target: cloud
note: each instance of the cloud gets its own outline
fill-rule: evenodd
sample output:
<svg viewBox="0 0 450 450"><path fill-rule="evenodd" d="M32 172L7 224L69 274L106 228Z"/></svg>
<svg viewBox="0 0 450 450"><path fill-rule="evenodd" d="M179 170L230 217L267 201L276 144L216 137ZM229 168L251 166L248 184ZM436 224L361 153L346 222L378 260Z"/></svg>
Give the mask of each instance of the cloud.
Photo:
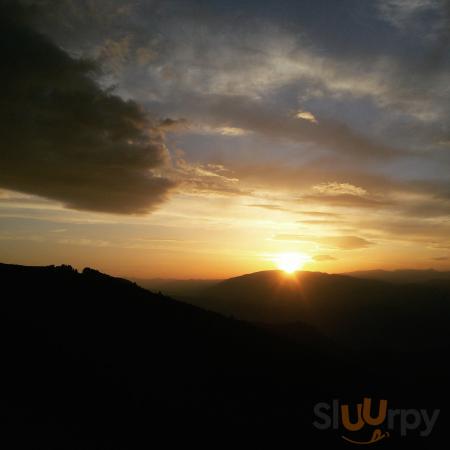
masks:
<svg viewBox="0 0 450 450"><path fill-rule="evenodd" d="M319 239L319 242L324 245L328 245L332 247L337 248L344 250L349 250L365 248L373 245L373 243L362 238L355 236L338 236L336 237L324 237Z"/></svg>
<svg viewBox="0 0 450 450"><path fill-rule="evenodd" d="M188 131L199 134L213 135L232 136L230 137L242 136L248 134L247 130L238 127L230 126L210 126L206 124L197 124L191 123L189 126Z"/></svg>
<svg viewBox="0 0 450 450"><path fill-rule="evenodd" d="M424 195L411 201L406 201L397 208L404 213L403 214L412 218L416 217L423 218L450 218L450 201L443 199Z"/></svg>
<svg viewBox="0 0 450 450"><path fill-rule="evenodd" d="M212 135L219 135L229 137L236 137L243 136L249 133L249 131L237 127L227 126L212 126L205 123L197 123L189 121L185 119L165 119L160 121L160 125L164 130L184 133L185 134Z"/></svg>
<svg viewBox="0 0 450 450"><path fill-rule="evenodd" d="M359 196L361 197L367 195L367 192L364 188L353 185L349 183L327 182L329 183L323 183L313 186L312 190L319 194L334 195L348 195Z"/></svg>
<svg viewBox="0 0 450 450"><path fill-rule="evenodd" d="M314 260L319 262L324 261L332 261L336 260L336 258L330 255L317 255L313 256L313 258Z"/></svg>
<svg viewBox="0 0 450 450"><path fill-rule="evenodd" d="M313 211L301 211L302 216L303 215L315 217L335 218L339 217L339 214L333 212Z"/></svg>
<svg viewBox="0 0 450 450"><path fill-rule="evenodd" d="M328 206L352 208L381 208L389 205L392 203L387 199L379 199L367 197L362 197L358 195L344 194L331 194L326 195L318 194L308 194L301 196L301 202L310 202L318 205L323 204Z"/></svg>
<svg viewBox="0 0 450 450"><path fill-rule="evenodd" d="M448 68L445 64L447 39L442 25L446 18L444 2L423 0L380 0L370 7L358 9L347 3L331 6L344 20L323 32L322 17L315 17L319 8L289 6L281 16L253 14L251 2L234 9L234 4L217 10L216 5L179 2L123 2L112 0L94 3L67 1L42 3L46 9L39 19L41 28L72 53L99 57L110 69L124 98L134 98L163 113L161 117L181 117L152 121L153 133L179 132L180 146L186 140L191 147L184 160L190 167L177 165L175 177L188 190L238 193L245 189L272 188L294 192L305 207L360 208L364 214L387 207L404 214L444 214L447 206L437 197L426 207L428 200L397 203L390 196L396 188L387 179L414 173L426 177L437 166L444 171L449 159L442 149L437 158L433 142L448 140ZM254 167L223 179L199 174L210 161L228 165L228 159L250 160ZM399 17L409 27L414 23L433 30L433 36L407 35L407 42L399 29L380 22L380 16L392 24L387 17ZM155 177L168 176L161 164L149 168ZM340 46L333 45L348 33L357 37ZM442 57L439 64L429 64L438 49ZM270 148L272 160L265 159L261 147ZM413 160L410 148L417 149L421 157ZM210 148L199 156L199 143ZM210 155L215 151L222 154L215 160ZM288 17L295 18L290 26L286 26ZM240 182L226 181L236 177ZM373 30L367 40L367 30Z"/></svg>
<svg viewBox="0 0 450 450"><path fill-rule="evenodd" d="M218 164L206 164L190 163L184 159L181 155L174 157L173 166L171 173L171 179L176 180L180 192L195 194L207 195L232 196L249 194L249 192L243 190L239 185L239 179L235 177L231 171L222 165Z"/></svg>
<svg viewBox="0 0 450 450"><path fill-rule="evenodd" d="M302 111L314 110L314 117L322 123L316 100L344 100L336 119L346 110L346 101L357 99L369 100L381 110L375 123L366 123L377 128L385 115L402 119L403 114L429 120L442 124L448 111L447 77L445 67L426 63L428 58L445 60L448 50L448 3L444 0L378 0L357 8L353 2L318 2L322 7L292 3L283 8L284 13L266 15L256 2L229 3L229 7L197 2L131 2L103 1L98 3L62 1L44 3L47 10L41 26L58 37L65 44L81 47L92 52L92 40L97 53L107 47L113 63L122 61L125 49L127 61L118 77L128 83L127 92L139 97L157 99L163 103L174 98L182 98L186 92L204 96L241 96L263 100L264 106L270 108L271 94L291 87L292 93L289 99L313 100L314 104L291 102L288 107L296 111L301 104ZM420 24L418 30L407 29L406 40L399 39L397 29L407 23ZM324 7L331 17L340 17L328 25L322 13ZM434 37L429 45L425 45L423 32L432 32ZM379 18L397 27L386 27Z"/></svg>
<svg viewBox="0 0 450 450"><path fill-rule="evenodd" d="M186 129L188 127L188 123L187 120L183 118L179 119L166 118L164 119L159 120L158 125L159 129L166 131L174 131Z"/></svg>
<svg viewBox="0 0 450 450"><path fill-rule="evenodd" d="M363 218L356 222L357 226L370 232L378 232L385 238L401 241L418 242L429 244L433 242L448 245L448 237L450 234L450 223L445 220L438 220L426 218L416 218L412 217L386 214L386 216L374 217L368 221Z"/></svg>
<svg viewBox="0 0 450 450"><path fill-rule="evenodd" d="M230 165L243 186L251 186L256 189L284 192L285 200L289 199L288 208L301 214L316 217L337 217L341 212L337 208L360 210L366 215L369 210L394 209L403 212L406 204L403 198L398 204L396 197L397 192L407 195L421 193L430 188L430 198L435 187L423 183L401 182L389 177L378 174L371 173L365 170L355 170L333 161L329 162L323 159L317 162L307 163L302 165L270 163L262 164L258 163L245 165L239 164ZM304 211L299 210L301 206ZM317 211L312 210L317 207Z"/></svg>
<svg viewBox="0 0 450 450"><path fill-rule="evenodd" d="M1 8L1 34L0 47L3 69L0 76L0 82L3 87L0 117L1 146L0 161L0 186L11 190L33 194L61 202L69 208L118 213L146 213L165 200L174 183L161 174L168 158L162 132L135 102L124 100L98 84L94 79L99 70L91 61L74 58L30 27L25 19L28 11L6 5Z"/></svg>
<svg viewBox="0 0 450 450"><path fill-rule="evenodd" d="M110 39L106 39L99 51L99 60L111 71L116 73L122 70L128 61L129 52L131 45L131 35L128 34L117 40Z"/></svg>
<svg viewBox="0 0 450 450"><path fill-rule="evenodd" d="M300 120L262 99L241 95L206 94L184 93L173 99L168 100L167 107L184 115L190 115L191 121L201 123L220 130L224 126L243 130L241 134L245 132L253 132L271 139L313 145L312 149L318 149L350 159L356 159L362 161L383 160L401 157L407 154L406 150L394 147L366 136L352 129L346 124L332 118L323 118L317 123L307 120ZM189 105L196 106L189 109ZM301 154L302 147L298 147Z"/></svg>
<svg viewBox="0 0 450 450"><path fill-rule="evenodd" d="M357 236L324 236L320 237L300 235L284 234L279 234L274 237L275 240L297 241L312 242L319 244L325 247L335 248L343 250L349 250L365 248L369 246L373 245L373 243Z"/></svg>
<svg viewBox="0 0 450 450"><path fill-rule="evenodd" d="M225 126L220 128L219 129L220 134L227 136L238 136L246 134L246 131L241 128L233 127L229 127Z"/></svg>
<svg viewBox="0 0 450 450"><path fill-rule="evenodd" d="M252 207L261 208L274 211L289 211L289 210L279 205L275 204L260 204L256 203L254 204L249 204L246 206Z"/></svg>
<svg viewBox="0 0 450 450"><path fill-rule="evenodd" d="M378 10L382 18L383 18L394 26L403 31L412 25L415 24L419 16L424 13L428 13L432 12L439 13L444 2L437 0L378 0Z"/></svg>
<svg viewBox="0 0 450 450"><path fill-rule="evenodd" d="M450 259L448 256L440 256L438 257L434 257L433 260L438 261L446 261Z"/></svg>
<svg viewBox="0 0 450 450"><path fill-rule="evenodd" d="M296 222L308 225L329 225L331 226L336 225L336 221L332 221L325 219L308 219L304 220L300 220Z"/></svg>
<svg viewBox="0 0 450 450"><path fill-rule="evenodd" d="M306 111L298 111L295 115L295 117L299 119L306 120L312 123L318 124L318 122L314 115L310 112Z"/></svg>

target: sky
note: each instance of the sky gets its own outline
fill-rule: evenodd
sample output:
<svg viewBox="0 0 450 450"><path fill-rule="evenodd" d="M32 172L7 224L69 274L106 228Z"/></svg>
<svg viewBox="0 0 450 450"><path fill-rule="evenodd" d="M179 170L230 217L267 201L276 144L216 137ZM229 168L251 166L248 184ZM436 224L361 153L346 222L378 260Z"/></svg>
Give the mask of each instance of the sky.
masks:
<svg viewBox="0 0 450 450"><path fill-rule="evenodd" d="M62 0L6 0L1 3L2 106L0 112L0 262L40 265L67 263L79 268L90 266L115 275L152 278L221 278L273 268L278 254L291 251L303 255L305 269L336 273L364 269L431 268L450 271L450 2L445 0L240 1Z"/></svg>

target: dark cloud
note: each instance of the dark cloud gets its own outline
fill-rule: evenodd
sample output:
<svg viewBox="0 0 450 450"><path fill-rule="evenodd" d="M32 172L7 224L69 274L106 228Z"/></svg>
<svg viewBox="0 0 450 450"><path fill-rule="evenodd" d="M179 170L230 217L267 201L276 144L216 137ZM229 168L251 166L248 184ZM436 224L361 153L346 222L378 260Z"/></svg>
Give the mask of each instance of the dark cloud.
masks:
<svg viewBox="0 0 450 450"><path fill-rule="evenodd" d="M2 68L0 79L3 88L0 127L1 136L0 186L12 190L34 194L58 201L71 208L118 213L146 213L165 199L173 183L158 173L166 161L167 154L161 130L149 120L144 111L134 101L126 101L99 85L94 79L99 70L91 61L74 58L29 26L27 20L28 11L6 5L1 6L0 14Z"/></svg>
<svg viewBox="0 0 450 450"><path fill-rule="evenodd" d="M216 94L202 95L184 94L178 96L177 100L166 104L173 110L188 115L202 123L208 123L214 126L224 126L235 127L249 131L255 132L268 138L307 144L312 144L344 157L361 160L387 159L408 155L405 150L389 146L358 133L342 122L328 118L317 117L317 122L301 119L287 109L280 109L279 105L269 103L264 99L256 99L241 95L222 95ZM195 110L188 110L188 105L195 105Z"/></svg>
<svg viewBox="0 0 450 450"><path fill-rule="evenodd" d="M176 119L166 118L161 120L160 120L158 124L161 129L165 130L169 130L173 131L174 130L185 129L188 125L188 121L185 119Z"/></svg>
<svg viewBox="0 0 450 450"><path fill-rule="evenodd" d="M137 98L163 102L170 114L187 113L187 117L204 121L243 123L258 132L303 142L314 141L320 146L335 146L338 153L373 158L396 154L395 147L410 149L406 140L411 137L417 142L417 132L399 132L415 116L424 128L439 128L439 134L445 132L448 114L449 17L449 1L411 1L379 0L372 2L331 2L324 0L313 2L291 2L280 8L277 2L247 2L151 1L145 2L109 0L98 2L63 0L56 2L40 0L46 7L39 24L66 45L109 58L113 67L118 65L122 68L117 75L127 86L127 92ZM291 108L307 108L311 105L320 125L284 119ZM359 104L356 111L348 116L349 104L356 98L366 100L369 104ZM387 140L381 125L385 120L393 124L392 134ZM364 117L363 126L356 131L354 124ZM236 103L237 115L226 103ZM375 106L378 112L375 116L367 112ZM341 101L337 110L332 107L337 98ZM283 94L285 89L290 89L289 95ZM392 140L402 134L402 140Z"/></svg>

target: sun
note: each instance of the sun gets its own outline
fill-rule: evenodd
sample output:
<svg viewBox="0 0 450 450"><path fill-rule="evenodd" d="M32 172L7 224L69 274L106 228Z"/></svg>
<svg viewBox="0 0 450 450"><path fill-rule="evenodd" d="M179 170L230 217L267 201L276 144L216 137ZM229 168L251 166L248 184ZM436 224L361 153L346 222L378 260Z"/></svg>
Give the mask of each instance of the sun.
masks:
<svg viewBox="0 0 450 450"><path fill-rule="evenodd" d="M307 254L295 252L289 252L287 253L282 253L277 255L273 260L279 269L289 274L291 274L300 269L311 259Z"/></svg>

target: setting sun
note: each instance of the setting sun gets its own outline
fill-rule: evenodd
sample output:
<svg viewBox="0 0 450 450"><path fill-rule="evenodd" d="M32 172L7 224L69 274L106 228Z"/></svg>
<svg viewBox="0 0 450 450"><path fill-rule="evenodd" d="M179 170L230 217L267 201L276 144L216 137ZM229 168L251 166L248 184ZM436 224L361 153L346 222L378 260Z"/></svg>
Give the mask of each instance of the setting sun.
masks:
<svg viewBox="0 0 450 450"><path fill-rule="evenodd" d="M292 252L288 253L283 253L278 255L273 259L279 269L284 271L287 273L292 273L302 268L306 262L308 262L311 258L307 255L303 253Z"/></svg>

